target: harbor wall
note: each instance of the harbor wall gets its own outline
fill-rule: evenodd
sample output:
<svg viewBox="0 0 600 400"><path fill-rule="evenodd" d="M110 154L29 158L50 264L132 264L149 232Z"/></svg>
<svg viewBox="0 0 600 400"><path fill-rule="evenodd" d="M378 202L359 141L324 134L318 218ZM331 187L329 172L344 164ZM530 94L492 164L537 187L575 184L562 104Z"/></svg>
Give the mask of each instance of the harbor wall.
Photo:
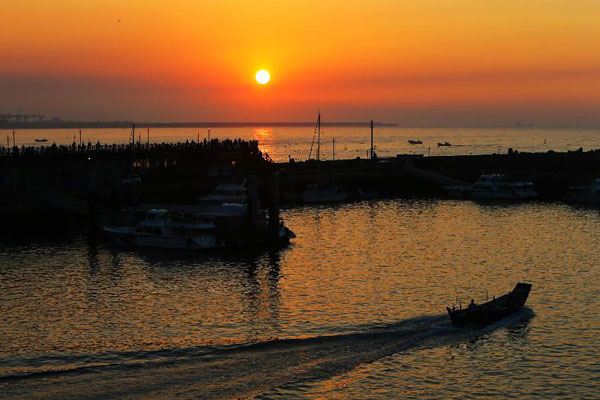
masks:
<svg viewBox="0 0 600 400"><path fill-rule="evenodd" d="M215 140L208 142L167 143L152 145L135 144L127 145L48 146L37 148L0 149L0 217L9 230L30 220L37 221L55 215L90 217L94 210L104 215L142 203L195 204L198 196L208 193L219 183L242 180L251 175L256 177L257 194L261 208L268 208L274 197L285 206L297 205L307 185L316 183L317 175L321 184L335 184L348 194L350 200L360 198L359 192L377 192L380 197L424 196L435 197L447 196L442 186L459 182L472 183L483 173L504 173L520 180L531 180L543 200L558 200L563 198L570 186L586 184L600 176L600 151L520 153L510 151L506 154L425 157L412 155L369 159L355 159L319 162L314 161L274 163L264 158L257 143L238 140L219 141Z"/></svg>

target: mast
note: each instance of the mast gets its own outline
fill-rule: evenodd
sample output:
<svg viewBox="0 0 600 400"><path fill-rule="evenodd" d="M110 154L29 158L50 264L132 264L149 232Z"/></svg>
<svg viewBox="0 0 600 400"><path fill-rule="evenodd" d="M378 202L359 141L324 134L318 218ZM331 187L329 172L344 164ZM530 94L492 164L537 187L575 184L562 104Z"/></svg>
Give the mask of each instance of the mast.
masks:
<svg viewBox="0 0 600 400"><path fill-rule="evenodd" d="M317 143L317 186L319 185L320 171L320 125L321 123L320 110L318 114L317 127L318 134Z"/></svg>
<svg viewBox="0 0 600 400"><path fill-rule="evenodd" d="M373 159L374 150L373 141L373 120L370 121L371 137L371 143L370 154L370 158Z"/></svg>
<svg viewBox="0 0 600 400"><path fill-rule="evenodd" d="M333 138L332 141L332 182L335 186L335 138Z"/></svg>

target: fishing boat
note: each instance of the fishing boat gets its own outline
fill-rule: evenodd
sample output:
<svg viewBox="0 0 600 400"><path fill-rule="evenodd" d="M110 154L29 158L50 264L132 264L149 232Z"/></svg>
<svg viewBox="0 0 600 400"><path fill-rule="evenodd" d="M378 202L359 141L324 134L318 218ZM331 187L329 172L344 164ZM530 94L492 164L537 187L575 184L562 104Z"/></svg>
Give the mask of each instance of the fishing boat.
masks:
<svg viewBox="0 0 600 400"><path fill-rule="evenodd" d="M35 141L38 142L46 142L49 140L45 138L36 138Z"/></svg>
<svg viewBox="0 0 600 400"><path fill-rule="evenodd" d="M335 139L333 139L332 178L333 185L320 185L320 130L321 118L319 113L318 115L316 131L317 135L317 149L316 153L317 171L317 180L315 184L307 185L306 189L302 196L302 200L306 203L330 203L344 201L346 198L346 193L339 191L338 187L334 184L335 180ZM311 153L312 151L312 145L311 147Z"/></svg>
<svg viewBox="0 0 600 400"><path fill-rule="evenodd" d="M139 247L148 247L185 250L205 250L223 247L224 243L218 239L213 217L192 215L181 212L162 209L152 209L147 212L146 218L137 227L104 227L103 231L114 241L120 244L131 245Z"/></svg>
<svg viewBox="0 0 600 400"><path fill-rule="evenodd" d="M600 203L600 178L596 178L590 185L584 186L580 186L570 187L566 196L565 201L571 202L588 203Z"/></svg>
<svg viewBox="0 0 600 400"><path fill-rule="evenodd" d="M408 140L408 143L413 145L420 144L424 143L420 140Z"/></svg>
<svg viewBox="0 0 600 400"><path fill-rule="evenodd" d="M482 200L525 200L537 197L538 195L533 189L533 183L528 181L514 181L502 174L485 174L480 176L479 180L475 183L471 185L461 186L448 186L443 188L452 195Z"/></svg>
<svg viewBox="0 0 600 400"><path fill-rule="evenodd" d="M448 147L452 146L452 144L446 141L447 142L438 142L437 145L439 147Z"/></svg>
<svg viewBox="0 0 600 400"><path fill-rule="evenodd" d="M505 317L521 309L524 305L528 297L532 285L528 283L517 283L514 289L510 292L504 295L482 304L477 304L472 300L468 307L463 309L459 304L458 310L454 305L452 308L446 307L448 313L453 323L460 325L471 323L484 325Z"/></svg>

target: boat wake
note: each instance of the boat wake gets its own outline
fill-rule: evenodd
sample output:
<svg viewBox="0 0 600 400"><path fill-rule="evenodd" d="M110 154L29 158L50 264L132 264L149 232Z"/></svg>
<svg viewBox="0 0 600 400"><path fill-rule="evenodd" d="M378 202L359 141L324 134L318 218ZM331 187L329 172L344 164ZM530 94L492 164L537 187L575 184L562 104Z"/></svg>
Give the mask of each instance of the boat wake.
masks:
<svg viewBox="0 0 600 400"><path fill-rule="evenodd" d="M421 317L390 324L357 327L354 331L338 335L281 339L233 346L168 350L128 357L115 357L100 364L90 359L90 364L70 369L0 376L0 397L17 398L27 398L33 394L44 393L44 398L84 397L92 393L100 398L131 397L174 398L229 398L250 397L287 384L323 380L345 373L361 365L407 350L452 345L486 335L497 329L531 318L534 314L528 307L485 327L455 327L445 315Z"/></svg>

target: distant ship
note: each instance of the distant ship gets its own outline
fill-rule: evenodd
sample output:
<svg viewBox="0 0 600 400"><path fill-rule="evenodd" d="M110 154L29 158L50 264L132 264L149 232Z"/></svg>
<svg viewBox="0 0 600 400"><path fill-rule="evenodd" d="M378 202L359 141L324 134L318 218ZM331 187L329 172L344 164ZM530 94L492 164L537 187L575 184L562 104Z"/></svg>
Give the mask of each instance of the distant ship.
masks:
<svg viewBox="0 0 600 400"><path fill-rule="evenodd" d="M452 144L446 141L447 142L438 142L437 145L439 147L447 147L452 146Z"/></svg>
<svg viewBox="0 0 600 400"><path fill-rule="evenodd" d="M46 142L49 141L45 138L36 138L35 141L38 142Z"/></svg>
<svg viewBox="0 0 600 400"><path fill-rule="evenodd" d="M413 145L420 144L424 143L420 140L408 140L408 143Z"/></svg>

